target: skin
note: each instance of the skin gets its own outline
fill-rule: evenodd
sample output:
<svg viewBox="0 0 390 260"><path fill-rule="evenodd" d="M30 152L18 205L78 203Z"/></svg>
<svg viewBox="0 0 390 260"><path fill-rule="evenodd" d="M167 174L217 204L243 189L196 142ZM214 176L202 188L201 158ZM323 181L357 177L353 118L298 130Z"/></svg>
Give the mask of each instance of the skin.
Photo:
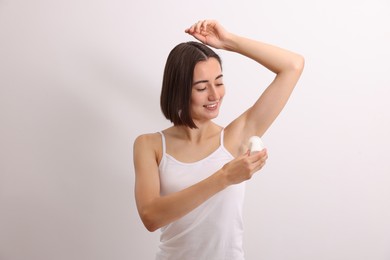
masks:
<svg viewBox="0 0 390 260"><path fill-rule="evenodd" d="M198 122L195 124L203 124L202 121L206 121L214 119L218 116L220 106L225 93L225 90L223 82L223 77L221 67L218 61L214 58L210 58L206 61L198 62L194 69L194 82L192 90L191 99L191 116L193 120Z"/></svg>
<svg viewBox="0 0 390 260"><path fill-rule="evenodd" d="M225 30L216 20L204 20L196 23L184 31L203 43L215 48L238 53L252 59L276 74L275 78L250 108L224 128L224 144L226 148L235 158L209 177L181 191L164 196L160 196L160 185L158 165L162 157L162 148L161 137L159 133L141 135L134 142L134 164L136 177L135 186L135 194L138 212L145 226L149 231L153 231L178 219L190 212L215 194L229 186L249 180L257 172L263 168L268 157L267 149L250 156L246 146L248 140L252 135L262 136L271 125L286 104L302 72L304 65L304 59L299 55L283 49L261 42L239 36ZM200 62L195 66L191 102L191 115L198 129L193 129L183 126L173 126L163 131L167 141L167 152L178 160L184 162L195 162L206 157L218 148L220 144L219 140L222 127L211 121L218 116L225 92L221 68L217 60L211 57L207 61Z"/></svg>

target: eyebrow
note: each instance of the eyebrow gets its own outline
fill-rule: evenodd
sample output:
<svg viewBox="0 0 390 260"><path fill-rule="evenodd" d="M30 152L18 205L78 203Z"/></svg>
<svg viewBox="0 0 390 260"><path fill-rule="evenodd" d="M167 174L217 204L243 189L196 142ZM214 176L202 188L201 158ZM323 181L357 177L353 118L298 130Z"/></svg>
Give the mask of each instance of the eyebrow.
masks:
<svg viewBox="0 0 390 260"><path fill-rule="evenodd" d="M194 81L193 86L197 84L210 82L207 80L200 80L195 82ZM223 77L223 74L221 74L214 79L216 80Z"/></svg>

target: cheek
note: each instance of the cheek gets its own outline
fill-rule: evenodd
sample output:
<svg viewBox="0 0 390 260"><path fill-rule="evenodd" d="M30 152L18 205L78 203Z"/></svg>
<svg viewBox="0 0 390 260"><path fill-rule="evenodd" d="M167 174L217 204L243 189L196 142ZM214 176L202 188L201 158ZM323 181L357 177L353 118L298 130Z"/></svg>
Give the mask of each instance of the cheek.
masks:
<svg viewBox="0 0 390 260"><path fill-rule="evenodd" d="M219 90L219 94L221 98L224 97L225 93L225 88L223 85Z"/></svg>
<svg viewBox="0 0 390 260"><path fill-rule="evenodd" d="M192 93L191 98L191 104L194 105L201 104L202 102L201 103L202 99L202 96L200 94L195 92L196 93Z"/></svg>

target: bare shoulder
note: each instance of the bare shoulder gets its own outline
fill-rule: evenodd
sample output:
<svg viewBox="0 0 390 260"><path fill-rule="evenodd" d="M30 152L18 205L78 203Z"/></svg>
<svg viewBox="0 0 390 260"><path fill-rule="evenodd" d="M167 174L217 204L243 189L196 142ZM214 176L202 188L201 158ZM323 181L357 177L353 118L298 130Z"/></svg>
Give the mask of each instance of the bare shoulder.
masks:
<svg viewBox="0 0 390 260"><path fill-rule="evenodd" d="M135 139L134 144L136 146L148 146L152 145L152 146L159 142L161 143L161 138L159 133L149 133L140 135Z"/></svg>
<svg viewBox="0 0 390 260"><path fill-rule="evenodd" d="M161 135L158 133L147 133L149 134L144 134L140 135L135 139L133 149L135 162L137 158L137 157L141 156L145 158L146 157L150 159L155 159L158 163L161 158L162 150L162 146Z"/></svg>

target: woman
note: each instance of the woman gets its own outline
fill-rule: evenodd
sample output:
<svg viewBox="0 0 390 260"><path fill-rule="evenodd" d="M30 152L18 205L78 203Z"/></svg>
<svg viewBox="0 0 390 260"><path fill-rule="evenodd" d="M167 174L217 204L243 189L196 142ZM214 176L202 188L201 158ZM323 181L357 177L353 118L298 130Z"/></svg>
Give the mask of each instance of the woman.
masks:
<svg viewBox="0 0 390 260"><path fill-rule="evenodd" d="M147 134L139 136L134 143L134 164L136 176L135 189L136 202L140 217L148 230L153 231L161 227L161 243L156 259L182 260L193 259L202 260L224 259L239 260L244 259L242 244L242 207L244 195L244 183L265 165L268 156L266 149L254 154L248 153L247 142L252 135L262 136L270 126L285 105L303 70L304 61L301 56L280 48L233 34L224 29L217 21L205 20L196 23L184 31L201 42L191 42L179 44L169 54L165 68L161 96L161 107L164 114L174 125L158 133ZM252 106L224 128L211 121L217 117L225 92L220 57L207 46L241 54L261 64L276 74L275 78Z"/></svg>

